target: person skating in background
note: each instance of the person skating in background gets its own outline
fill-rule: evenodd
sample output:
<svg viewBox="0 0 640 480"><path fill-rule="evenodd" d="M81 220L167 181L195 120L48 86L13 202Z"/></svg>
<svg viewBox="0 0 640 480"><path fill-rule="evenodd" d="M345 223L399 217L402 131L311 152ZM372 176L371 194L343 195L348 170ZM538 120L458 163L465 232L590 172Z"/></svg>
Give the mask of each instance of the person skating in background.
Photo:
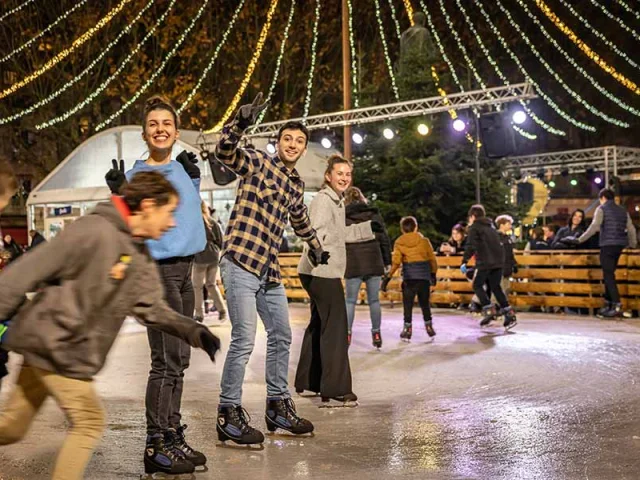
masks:
<svg viewBox="0 0 640 480"><path fill-rule="evenodd" d="M311 318L303 339L295 380L296 391L300 393L306 390L320 393L324 406L330 406L333 400L345 406L357 405L357 397L352 389L352 378L348 355L348 323L344 291L342 283L347 263L346 243L375 240L371 220L346 226L344 195L352 180L352 163L339 155L333 155L328 158L324 185L311 202L309 213L312 226L322 240L323 248L331 255L326 265L314 265L307 247L303 252L298 267L298 274L303 287L310 297Z"/></svg>
<svg viewBox="0 0 640 480"><path fill-rule="evenodd" d="M369 205L361 191L356 187L350 187L345 193L345 213L347 226L373 220L382 227L380 232L375 232L375 239L368 242L358 243L347 243L346 248L347 259L345 275L347 316L348 320L348 345L352 341L352 326L354 321L356 305L361 285L365 283L371 321L372 342L374 347L378 348L382 347L381 326L381 310L379 296L382 276L390 270L391 262L391 242L384 226L384 221L377 208Z"/></svg>
<svg viewBox="0 0 640 480"><path fill-rule="evenodd" d="M124 174L124 162L113 161L113 167L104 178L112 192L117 193L133 175L140 172L151 171L161 173L180 194L180 202L175 213L176 226L158 239L147 240L147 244L151 255L158 265L166 301L171 308L187 317L194 317L194 294L191 280L193 256L205 249L206 239L201 213L199 189L200 183L200 169L195 165L196 159L195 154L184 151L177 156L176 161L172 160L172 150L179 136L179 118L174 108L166 98L154 95L145 104L142 121L142 136L150 154L146 160L137 160L131 170ZM150 457L158 459L158 468L163 467L164 458L176 448L182 451L188 460L198 466L206 464L205 455L190 447L185 438L186 425L182 423L181 404L185 373L190 361L190 346L181 339L156 330L149 330L147 334L151 352L151 364L145 400L147 427L147 437L144 458L148 462L149 452L156 452Z"/></svg>
<svg viewBox="0 0 640 480"><path fill-rule="evenodd" d="M31 239L31 243L28 248L28 250L32 250L34 248L39 245L47 242L43 235L41 234L37 231L33 229L29 231L29 235Z"/></svg>
<svg viewBox="0 0 640 480"><path fill-rule="evenodd" d="M503 277L504 257L504 250L498 233L494 227L492 220L486 217L484 206L478 204L471 207L468 214L469 218L468 242L463 257L460 269L464 275L467 271L467 263L475 254L476 264L476 271L473 283L473 289L482 306L482 318L479 326L486 326L499 314L504 317L504 327L508 330L514 327L517 322L515 313L501 287L501 281ZM485 290L484 285L488 280L490 288L500 308L500 313L496 310Z"/></svg>
<svg viewBox="0 0 640 480"><path fill-rule="evenodd" d="M216 427L220 441L231 440L239 444L263 444L264 438L262 432L250 426L246 411L242 406L242 390L246 367L254 347L258 313L263 322L267 333L267 344L265 372L267 391L265 419L269 432L280 428L295 434L306 434L313 431L313 423L298 416L288 388L288 375L291 335L286 292L282 283L278 255L287 222L290 221L296 235L308 243L314 263L327 263L329 254L323 250L310 221L303 199L304 183L295 167L307 150L309 133L304 124L294 121L285 123L277 134L277 153L272 155L265 151L252 148L240 148L239 144L246 129L255 123L258 116L267 106L260 93L251 104L240 107L234 120L224 127L215 150L215 157L238 176L237 195L228 224L220 267L232 330L221 382L220 400Z"/></svg>
<svg viewBox="0 0 640 480"><path fill-rule="evenodd" d="M412 216L401 218L400 224L402 235L395 241L393 249L391 270L383 283L383 291L387 290L388 283L398 269L402 266L402 283L403 315L404 323L400 338L406 340L410 340L412 336L412 320L413 306L416 295L422 312L424 324L429 337L433 337L437 334L434 329L430 305L430 293L431 287L435 287L438 265L432 245L429 239L424 237L418 230L417 220Z"/></svg>
<svg viewBox="0 0 640 480"><path fill-rule="evenodd" d="M156 265L149 256L143 240L159 238L175 225L173 215L179 201L178 191L160 174L153 172L136 173L122 190L122 196L98 205L94 211L71 224L50 242L26 254L0 274L0 319L13 318L4 342L7 348L22 355L24 359L15 388L2 409L0 416L0 446L15 443L26 434L35 416L48 397L53 397L66 414L70 429L58 456L52 478L56 480L80 480L106 425L105 413L91 380L102 368L114 341L127 315L132 315L142 324L165 335L178 336L186 343L206 350L212 360L221 343L207 328L168 308L163 298L163 291ZM193 472L195 466L170 449L162 459L145 456L145 473L162 472L176 474ZM38 290L33 300L25 302L25 294Z"/></svg>
<svg viewBox="0 0 640 480"><path fill-rule="evenodd" d="M209 207L202 201L202 214L205 227L207 242L205 249L201 252L196 254L194 262L192 280L195 296L195 310L194 317L196 321L203 322L204 318L203 306L204 308L203 288L207 289L210 299L211 297L219 316L219 321L223 321L226 317L226 310L222 296L216 284L216 280L218 271L220 253L223 243L223 235L219 224L210 215Z"/></svg>
<svg viewBox="0 0 640 480"><path fill-rule="evenodd" d="M495 221L497 227L500 240L503 248L504 254L503 272L501 282L501 286L505 296L508 296L510 291L510 282L511 276L517 272L517 264L514 252L514 243L511 236L511 233L513 225L513 218L510 216L505 214L497 217Z"/></svg>
<svg viewBox="0 0 640 480"><path fill-rule="evenodd" d="M12 168L6 161L0 159L0 213L8 205L12 197L14 196L18 189L18 183ZM2 348L2 338L8 327L8 321L0 318L0 388L1 390L2 380L8 373L7 367L8 359L8 352Z"/></svg>
<svg viewBox="0 0 640 480"><path fill-rule="evenodd" d="M605 188L599 191L600 206L596 209L591 225L579 238L573 237L565 237L565 243L576 246L584 243L598 232L600 233L600 260L603 273L605 288L605 305L597 314L602 317L607 318L623 317L623 311L615 276L616 266L625 247L637 248L637 232L627 211L615 203L615 195L612 189Z"/></svg>

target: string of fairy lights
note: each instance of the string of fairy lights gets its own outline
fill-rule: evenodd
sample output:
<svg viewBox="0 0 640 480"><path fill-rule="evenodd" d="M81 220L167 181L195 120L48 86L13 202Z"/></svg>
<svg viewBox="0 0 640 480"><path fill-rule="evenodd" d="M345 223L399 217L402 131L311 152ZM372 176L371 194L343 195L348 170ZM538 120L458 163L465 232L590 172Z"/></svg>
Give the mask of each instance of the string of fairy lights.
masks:
<svg viewBox="0 0 640 480"><path fill-rule="evenodd" d="M398 40L401 40L402 33L399 21L397 17L395 8L393 2L393 0L388 0L388 3L390 8L392 21L394 22L394 24Z"/></svg>
<svg viewBox="0 0 640 480"><path fill-rule="evenodd" d="M382 42L384 55L388 71L391 81L392 91L397 102L400 98L392 63L390 58L389 51L384 31L379 0L373 0L375 5L375 13L379 29L380 37Z"/></svg>
<svg viewBox="0 0 640 480"><path fill-rule="evenodd" d="M315 13L315 17L313 27L313 33L311 51L311 63L308 76L307 85L302 118L304 123L309 114L311 102L311 98L313 85L313 78L315 70L319 26L321 7L321 0L316 0Z"/></svg>
<svg viewBox="0 0 640 480"><path fill-rule="evenodd" d="M215 63L230 34L234 27L238 17L245 3L245 0L240 0L240 1L233 14L229 24L213 53L201 75L199 76L198 80L185 100L177 110L179 116L191 102L199 90Z"/></svg>
<svg viewBox="0 0 640 480"><path fill-rule="evenodd" d="M119 34L115 39L111 41L91 63L81 72L48 96L42 100L27 108L11 115L0 119L0 125L5 124L22 117L49 103L66 91L87 75L95 67L122 38L130 32L132 28L155 2L155 0L150 0L140 12L136 16Z"/></svg>
<svg viewBox="0 0 640 480"><path fill-rule="evenodd" d="M640 14L637 9L634 8L628 5L625 1L621 0L616 0L618 4L622 6L627 12L635 16L637 18L636 19L640 20Z"/></svg>
<svg viewBox="0 0 640 480"><path fill-rule="evenodd" d="M607 8L596 0L589 0L593 5L597 7L609 18L617 23L623 29L633 36L636 40L640 41L640 35L626 24L623 19L609 11Z"/></svg>
<svg viewBox="0 0 640 480"><path fill-rule="evenodd" d="M88 0L81 0L71 8L58 17L54 22L49 25L35 36L28 41L13 50L0 59L0 64L3 63L22 51L27 48L44 35L51 30L58 24L63 21L67 18L74 12L85 4Z"/></svg>
<svg viewBox="0 0 640 480"><path fill-rule="evenodd" d="M61 51L57 55L31 74L26 77L22 80L14 84L10 87L0 92L0 99L4 98L20 89L38 78L64 59L89 40L115 17L131 0L122 0L119 4L111 10L93 27L88 30L74 41L71 46Z"/></svg>
<svg viewBox="0 0 640 480"><path fill-rule="evenodd" d="M166 11L160 16L158 20L137 45L131 51L116 70L93 91L73 107L62 114L49 120L36 125L36 130L41 130L50 127L67 119L95 100L108 86L112 82L121 74L124 69L139 52L146 43L155 33L158 27L162 24L173 8L177 0L171 0Z"/></svg>
<svg viewBox="0 0 640 480"><path fill-rule="evenodd" d="M451 18L446 9L443 0L439 0L439 6L450 32L452 33L457 45L460 50L467 65L472 72L476 81L482 89L487 89L487 85L483 80L472 61L464 44L461 39L459 34L453 23ZM536 139L537 135L527 132L523 127L513 128L520 135L530 140Z"/></svg>
<svg viewBox="0 0 640 480"><path fill-rule="evenodd" d="M555 112L567 121L577 127L587 131L595 132L596 128L575 118L565 111L542 89L540 85L528 72L520 60L510 47L495 25L490 16L484 8L480 0L474 0L474 2L482 14L490 28L505 50L517 66L527 81L536 87L537 93L552 107Z"/></svg>
<svg viewBox="0 0 640 480"><path fill-rule="evenodd" d="M414 13L412 5L410 0L403 0L404 6L405 6L405 10L409 19L410 25L412 26L414 25L414 21L413 17Z"/></svg>
<svg viewBox="0 0 640 480"><path fill-rule="evenodd" d="M21 4L6 12L0 16L0 22L4 21L7 18L15 13L19 12L21 10L27 6L35 0L26 0Z"/></svg>
<svg viewBox="0 0 640 480"><path fill-rule="evenodd" d="M600 93L623 109L635 115L640 116L640 111L629 105L605 88L592 76L583 68L579 66L572 56L568 54L550 34L535 15L531 11L522 0L516 0L521 7L538 27L545 37L565 58L584 78L588 80L593 87L597 89Z"/></svg>
<svg viewBox="0 0 640 480"><path fill-rule="evenodd" d="M625 128L631 126L625 122L606 114L593 105L567 84L564 80L545 59L526 34L524 30L514 19L509 11L500 0L494 0L499 9L504 13L512 27L519 33L534 55L550 74L563 88L569 95L584 106L589 111L593 114L614 125Z"/></svg>
<svg viewBox="0 0 640 480"><path fill-rule="evenodd" d="M202 4L196 13L192 18L190 23L182 33L180 37L176 40L172 49L165 57L161 64L156 69L150 77L123 106L110 116L104 121L97 125L96 130L97 132L109 124L131 106L140 96L144 94L149 87L162 72L168 63L178 50L199 19L202 15L206 8L209 0L203 0Z"/></svg>
<svg viewBox="0 0 640 480"><path fill-rule="evenodd" d="M248 66L243 79L240 84L240 86L227 109L221 118L213 128L204 132L206 133L219 132L227 121L235 111L249 83L251 77L258 63L265 43L269 32L274 14L279 0L271 0L266 19L261 31L251 60Z"/></svg>
<svg viewBox="0 0 640 480"><path fill-rule="evenodd" d="M594 26L584 17L568 2L564 0L558 0L570 13L582 23L587 30L598 38L614 52L629 64L637 69L640 69L640 65L633 60L632 58L619 48L615 42L613 42L604 34Z"/></svg>
<svg viewBox="0 0 640 480"><path fill-rule="evenodd" d="M539 9L546 15L548 19L552 21L557 28L562 32L581 50L595 63L606 72L627 88L636 94L640 94L640 87L634 82L625 77L624 75L616 71L614 67L610 65L601 57L596 53L567 26L562 22L552 10L548 7L544 1L540 0L534 0Z"/></svg>
<svg viewBox="0 0 640 480"><path fill-rule="evenodd" d="M266 96L265 101L270 101L278 81L282 59L283 59L287 43L289 36L289 32L295 12L296 0L291 0L291 4L286 25L280 47L273 78ZM256 120L255 125L261 124L267 112L266 109L261 112Z"/></svg>
<svg viewBox="0 0 640 480"><path fill-rule="evenodd" d="M493 57L478 32L461 2L461 0L456 0L456 3L465 20L466 24L469 28L488 61L498 76L505 85L510 85L509 80L500 68L497 62ZM550 133L561 136L565 136L566 132L550 125L529 108L527 104L524 100L520 100L519 102L529 117L533 119L534 122Z"/></svg>
<svg viewBox="0 0 640 480"><path fill-rule="evenodd" d="M349 40L351 57L352 93L353 102L355 108L359 108L358 81L358 77L357 73L358 69L357 60L354 37L353 20L353 9L351 0L347 0L348 14L348 18Z"/></svg>

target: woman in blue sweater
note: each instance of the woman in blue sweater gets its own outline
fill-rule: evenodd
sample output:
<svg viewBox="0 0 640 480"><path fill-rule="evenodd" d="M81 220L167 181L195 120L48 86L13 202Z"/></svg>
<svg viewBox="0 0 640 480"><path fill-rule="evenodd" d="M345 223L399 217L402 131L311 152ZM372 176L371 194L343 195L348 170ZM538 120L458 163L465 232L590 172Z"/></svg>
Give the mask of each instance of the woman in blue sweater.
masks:
<svg viewBox="0 0 640 480"><path fill-rule="evenodd" d="M140 171L154 171L162 173L179 192L180 202L174 215L176 226L157 240L148 240L147 246L159 269L165 292L165 298L170 307L185 316L192 318L194 309L194 294L191 278L193 256L205 248L206 238L200 210L200 173L195 154L184 151L173 161L171 157L173 147L179 135L179 120L175 109L165 97L155 96L147 100L143 113L142 136L148 147L149 157L145 160L137 160L132 169L124 174L124 162L113 161L113 167L105 177L112 192L117 193L125 182ZM180 412L184 373L190 362L190 346L182 340L162 332L148 331L148 338L151 351L151 365L146 394L147 444L145 451L146 461L156 463L159 472L172 473L181 470L181 464L189 462L196 466L205 465L206 457L201 453L194 450L186 443L184 433L186 426L182 424ZM182 451L184 455L176 455L176 450Z"/></svg>

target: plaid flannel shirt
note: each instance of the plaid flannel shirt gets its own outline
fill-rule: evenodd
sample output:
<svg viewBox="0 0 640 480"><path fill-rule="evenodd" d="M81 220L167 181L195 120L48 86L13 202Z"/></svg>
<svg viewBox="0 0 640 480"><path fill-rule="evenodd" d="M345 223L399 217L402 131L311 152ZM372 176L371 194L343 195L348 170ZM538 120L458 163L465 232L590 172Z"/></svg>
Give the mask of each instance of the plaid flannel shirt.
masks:
<svg viewBox="0 0 640 480"><path fill-rule="evenodd" d="M243 133L233 122L224 127L215 151L215 157L239 176L239 182L236 199L225 235L223 254L229 255L236 263L257 276L261 276L265 268L268 268L268 282L280 283L281 279L278 255L282 241L285 227L289 218L296 235L306 241L313 250L321 247L310 221L307 208L303 201L304 183L295 169L289 170L277 155L270 155L265 151L237 147Z"/></svg>

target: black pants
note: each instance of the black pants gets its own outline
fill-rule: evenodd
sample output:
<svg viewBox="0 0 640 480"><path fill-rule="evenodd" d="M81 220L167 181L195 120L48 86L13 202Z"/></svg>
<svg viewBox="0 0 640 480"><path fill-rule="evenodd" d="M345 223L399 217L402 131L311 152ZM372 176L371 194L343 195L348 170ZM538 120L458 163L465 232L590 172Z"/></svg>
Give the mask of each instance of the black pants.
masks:
<svg viewBox="0 0 640 480"><path fill-rule="evenodd" d="M145 400L148 435L164 432L167 428L176 428L180 426L181 416L180 412L184 373L190 362L190 346L182 340L171 335L151 329L147 329L148 338L151 351L151 369L149 375ZM194 310L194 293L191 279L192 257L183 257L160 261L157 265L164 285L165 299L172 309L188 317L192 318Z"/></svg>
<svg viewBox="0 0 640 480"><path fill-rule="evenodd" d="M334 397L352 393L352 380L348 354L347 333L348 327L345 298L341 279L330 279L301 274L300 279L304 288L310 296L310 305L311 315L310 322L305 332L296 374L295 385L296 390L306 390L321 393L323 397Z"/></svg>
<svg viewBox="0 0 640 480"><path fill-rule="evenodd" d="M473 289L480 302L483 307L488 305L491 303L490 298L484 287L487 282L489 283L490 290L495 297L500 307L504 308L508 306L508 300L501 287L501 280L503 275L503 271L502 267L488 270L482 269L478 269L473 282Z"/></svg>
<svg viewBox="0 0 640 480"><path fill-rule="evenodd" d="M1 390L2 378L8 375L8 371L6 367L9 361L8 352L1 347L0 348L0 388Z"/></svg>
<svg viewBox="0 0 640 480"><path fill-rule="evenodd" d="M615 277L615 273L619 259L621 255L622 251L625 247L621 246L602 246L600 252L600 260L603 273L605 288L605 300L614 303L620 303L620 298Z"/></svg>
<svg viewBox="0 0 640 480"><path fill-rule="evenodd" d="M420 307L422 311L423 317L425 323L431 323L432 319L430 305L430 280L403 280L402 285L403 310L404 320L405 324L412 324L412 314L415 298L417 295Z"/></svg>

